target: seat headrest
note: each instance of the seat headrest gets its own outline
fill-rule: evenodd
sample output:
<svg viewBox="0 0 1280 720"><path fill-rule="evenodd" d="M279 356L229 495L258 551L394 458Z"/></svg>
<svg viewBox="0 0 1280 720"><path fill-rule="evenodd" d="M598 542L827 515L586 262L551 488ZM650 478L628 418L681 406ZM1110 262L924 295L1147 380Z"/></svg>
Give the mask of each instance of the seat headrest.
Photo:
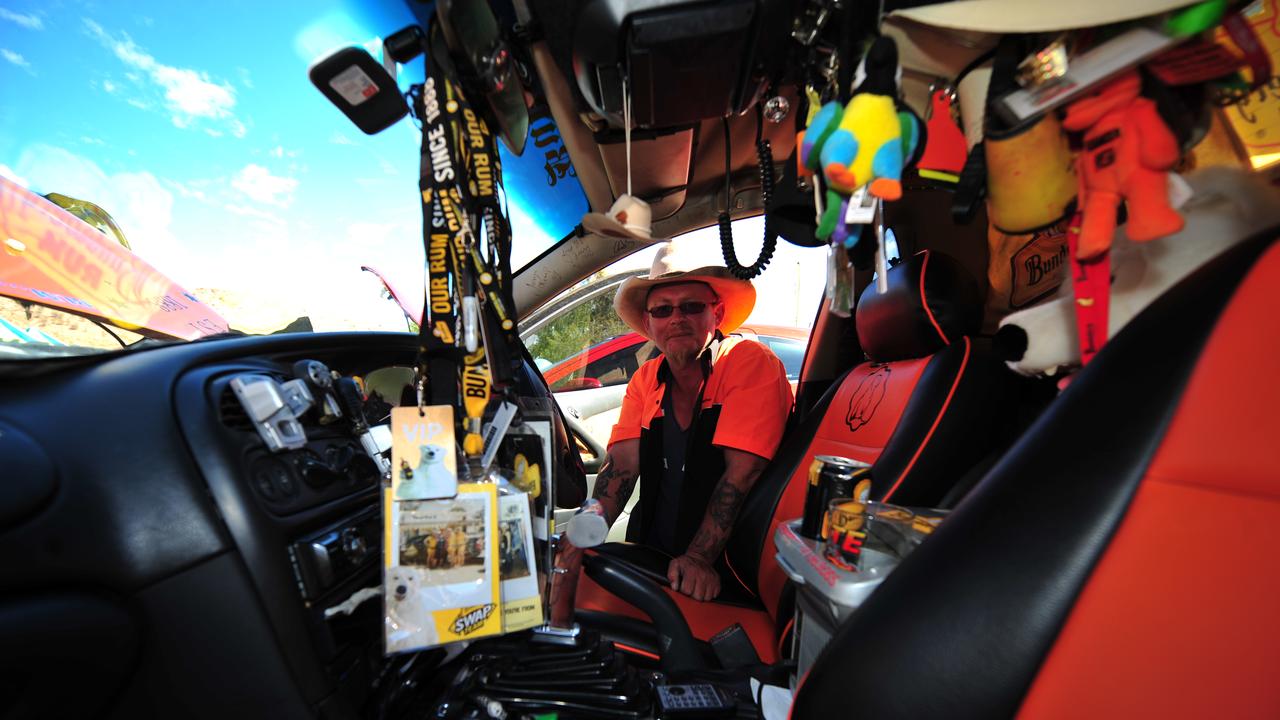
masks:
<svg viewBox="0 0 1280 720"><path fill-rule="evenodd" d="M877 292L874 283L863 291L856 309L856 328L863 351L873 362L888 362L919 358L931 355L950 343L979 330L983 313L983 300L979 284L955 258L936 251L924 249L887 272L888 290L884 295Z"/></svg>

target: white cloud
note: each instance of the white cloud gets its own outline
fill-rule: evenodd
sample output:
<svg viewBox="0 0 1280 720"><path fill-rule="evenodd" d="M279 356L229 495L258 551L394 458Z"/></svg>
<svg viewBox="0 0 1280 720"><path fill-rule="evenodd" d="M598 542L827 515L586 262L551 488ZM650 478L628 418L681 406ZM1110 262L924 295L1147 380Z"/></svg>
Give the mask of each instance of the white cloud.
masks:
<svg viewBox="0 0 1280 720"><path fill-rule="evenodd" d="M193 187L194 183L186 183L170 180L165 181L166 186L176 190L181 196L207 202L207 195L203 190L197 187Z"/></svg>
<svg viewBox="0 0 1280 720"><path fill-rule="evenodd" d="M145 110L149 110L152 106L150 104L138 99L134 98L127 99L128 104L139 109Z"/></svg>
<svg viewBox="0 0 1280 720"><path fill-rule="evenodd" d="M210 128L205 128L204 132L212 137L222 137L224 133L221 131Z"/></svg>
<svg viewBox="0 0 1280 720"><path fill-rule="evenodd" d="M102 84L102 89L108 93L115 93L119 87L113 82L109 80L104 80Z"/></svg>
<svg viewBox="0 0 1280 720"><path fill-rule="evenodd" d="M383 172L385 174L389 176L398 176L400 171L390 162L384 158L380 158L379 161L380 168Z"/></svg>
<svg viewBox="0 0 1280 720"><path fill-rule="evenodd" d="M347 242L367 249L371 247L383 246L394 237L404 237L410 230L399 223L381 223L357 222L348 225L346 236Z"/></svg>
<svg viewBox="0 0 1280 720"><path fill-rule="evenodd" d="M207 74L189 69L183 69L166 66L156 66L151 70L152 78L166 90L166 97L179 113L192 117L224 118L230 116L230 110L235 104L234 91L230 85L213 83L208 80Z"/></svg>
<svg viewBox="0 0 1280 720"><path fill-rule="evenodd" d="M237 67L236 69L240 79L241 84L247 89L253 89L254 85L249 70L244 67Z"/></svg>
<svg viewBox="0 0 1280 720"><path fill-rule="evenodd" d="M4 164L0 164L0 176L25 187L28 187L28 181L24 178L20 176L15 172L9 166Z"/></svg>
<svg viewBox="0 0 1280 720"><path fill-rule="evenodd" d="M80 137L81 142L85 144L92 145L104 146L106 144L102 139L85 135Z"/></svg>
<svg viewBox="0 0 1280 720"><path fill-rule="evenodd" d="M298 184L298 179L272 175L268 169L251 163L238 172L231 182L232 186L254 201L285 208L292 202L292 195Z"/></svg>
<svg viewBox="0 0 1280 720"><path fill-rule="evenodd" d="M37 16L17 13L5 8L0 8L0 19L9 21L31 30L43 30L43 21Z"/></svg>
<svg viewBox="0 0 1280 720"><path fill-rule="evenodd" d="M224 204L224 209L234 214L246 217L250 217L269 222L274 225L282 226L286 224L285 220L270 212L259 208L233 203Z"/></svg>
<svg viewBox="0 0 1280 720"><path fill-rule="evenodd" d="M338 145L354 145L354 142L346 136L340 132L336 131L331 135L329 142Z"/></svg>
<svg viewBox="0 0 1280 720"><path fill-rule="evenodd" d="M178 264L179 253L172 230L174 197L155 176L147 172L125 172L109 174L91 160L59 147L37 144L27 148L18 160L17 170L31 180L30 186L41 192L57 192L96 203L112 215L125 234L135 253L167 273Z"/></svg>
<svg viewBox="0 0 1280 720"><path fill-rule="evenodd" d="M35 75L29 62L20 54L6 48L0 48L0 57L12 64L24 70L33 76Z"/></svg>
<svg viewBox="0 0 1280 720"><path fill-rule="evenodd" d="M243 137L244 126L233 113L236 101L234 88L227 82L215 82L204 72L189 68L181 68L161 63L139 46L126 33L116 38L95 21L85 18L84 23L89 33L111 51L124 64L142 72L162 91L166 108L175 127L188 128L197 120L225 123L234 136ZM130 78L140 83L142 77L131 73Z"/></svg>

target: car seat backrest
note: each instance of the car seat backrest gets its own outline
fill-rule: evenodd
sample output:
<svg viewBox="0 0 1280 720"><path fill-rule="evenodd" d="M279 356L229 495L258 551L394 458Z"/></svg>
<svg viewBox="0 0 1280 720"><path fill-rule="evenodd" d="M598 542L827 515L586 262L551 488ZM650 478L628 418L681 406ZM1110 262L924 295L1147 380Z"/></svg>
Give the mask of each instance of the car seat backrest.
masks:
<svg viewBox="0 0 1280 720"><path fill-rule="evenodd" d="M932 536L911 555L834 635L797 692L792 717L825 717L858 697L860 713L875 717L1196 717L1280 717L1280 687L1272 677L1280 662L1280 628L1274 558L1280 549L1280 459L1274 444L1280 432L1280 319L1275 312L1280 276L1280 247L1274 230L1228 251L1171 289L1114 337Z"/></svg>
<svg viewBox="0 0 1280 720"><path fill-rule="evenodd" d="M955 259L938 252L924 250L888 272L888 293L878 294L873 284L860 298L856 319L860 341L870 359L847 372L790 434L748 498L727 549L728 559L740 577L754 576L759 597L769 612L775 614L786 576L772 559L772 538L778 523L801 515L809 467L816 455L835 455L872 463L873 496L913 504L933 505L985 447L984 438L998 404L998 384L1005 371L996 361L977 357L968 336L980 326L983 302L979 287Z"/></svg>

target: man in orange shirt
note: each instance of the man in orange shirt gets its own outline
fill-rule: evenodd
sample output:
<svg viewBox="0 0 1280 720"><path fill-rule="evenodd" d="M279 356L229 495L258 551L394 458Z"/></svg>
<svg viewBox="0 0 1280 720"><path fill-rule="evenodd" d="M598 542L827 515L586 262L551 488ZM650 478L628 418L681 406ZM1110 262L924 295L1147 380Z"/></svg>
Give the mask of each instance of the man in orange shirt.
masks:
<svg viewBox="0 0 1280 720"><path fill-rule="evenodd" d="M662 354L641 367L631 379L592 495L602 503L609 524L618 518L640 477L646 480L628 525L627 539L661 549L672 557L667 574L673 588L698 600L711 600L721 592L721 555L743 501L778 447L793 402L792 392L782 362L763 344L727 334L741 326L755 305L755 290L750 282L734 278L725 267L709 266L691 269L671 243L657 253L649 276L625 280L615 297L614 308L627 325L654 342ZM567 543L560 564L574 578L583 552Z"/></svg>

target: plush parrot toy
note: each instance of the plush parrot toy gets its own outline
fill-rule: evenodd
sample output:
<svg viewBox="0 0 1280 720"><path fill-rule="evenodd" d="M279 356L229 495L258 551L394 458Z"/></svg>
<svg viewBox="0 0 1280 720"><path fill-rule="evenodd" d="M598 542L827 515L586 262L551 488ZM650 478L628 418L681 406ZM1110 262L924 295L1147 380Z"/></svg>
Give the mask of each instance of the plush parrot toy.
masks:
<svg viewBox="0 0 1280 720"><path fill-rule="evenodd" d="M838 102L829 102L814 116L802 137L798 160L807 174L821 172L827 186L826 205L816 232L817 238L842 240L850 247L857 242L858 232L847 233L843 220L850 196L864 185L872 196L888 201L900 198L902 193L901 177L905 165L915 154L923 129L919 118L907 109L900 110L897 104L899 72L896 44L888 37L879 37L873 42L858 68L858 86L848 104L842 108Z"/></svg>

